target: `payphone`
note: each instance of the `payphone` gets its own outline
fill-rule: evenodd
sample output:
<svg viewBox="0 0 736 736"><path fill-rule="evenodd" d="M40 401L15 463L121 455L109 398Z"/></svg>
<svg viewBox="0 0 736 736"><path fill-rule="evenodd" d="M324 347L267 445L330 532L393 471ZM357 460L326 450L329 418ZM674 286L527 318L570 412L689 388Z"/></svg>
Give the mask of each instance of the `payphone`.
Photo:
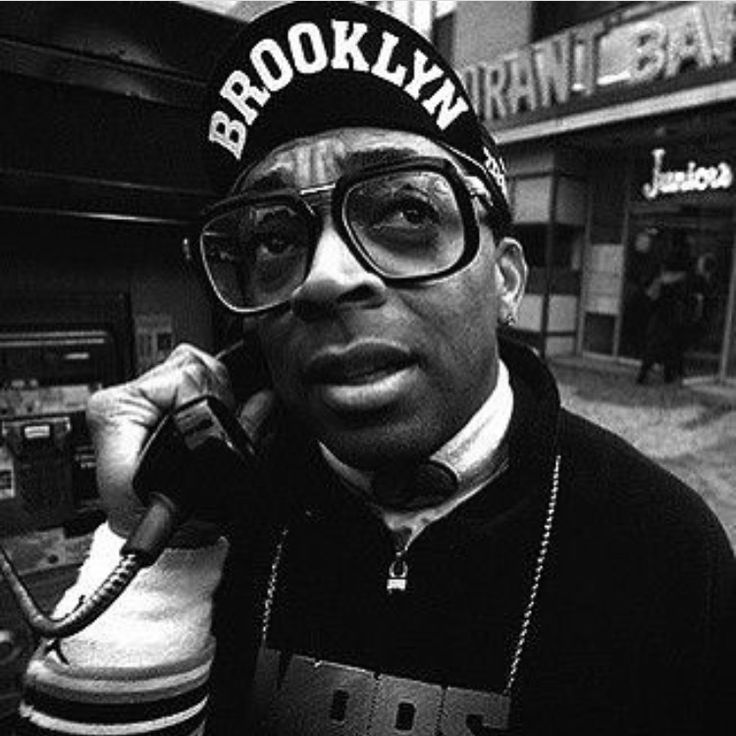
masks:
<svg viewBox="0 0 736 736"><path fill-rule="evenodd" d="M113 336L103 328L87 329L14 329L10 326L0 329L0 540L38 604L50 610L74 578L88 546L91 531L103 517L96 498L94 456L84 417L86 402L94 390L115 380L116 354ZM34 645L34 637L20 615L4 582L0 580L0 726L16 709L21 676Z"/></svg>

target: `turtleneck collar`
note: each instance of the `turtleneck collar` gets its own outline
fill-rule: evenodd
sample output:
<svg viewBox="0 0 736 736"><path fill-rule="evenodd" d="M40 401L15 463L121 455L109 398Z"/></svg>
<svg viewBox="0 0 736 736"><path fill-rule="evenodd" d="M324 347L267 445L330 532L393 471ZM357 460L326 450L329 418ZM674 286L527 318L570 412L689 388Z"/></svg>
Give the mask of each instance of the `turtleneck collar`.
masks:
<svg viewBox="0 0 736 736"><path fill-rule="evenodd" d="M343 463L324 445L320 446L327 463L349 488L362 497L379 515L392 531L407 536L407 543L430 523L445 516L487 484L490 479L504 470L507 462L503 441L511 419L514 401L507 368L499 359L498 376L492 393L461 430L431 456L430 461L446 469L455 478L456 486L452 494L436 503L431 503L423 508L406 511L381 507L372 495L371 488L376 473L360 470Z"/></svg>

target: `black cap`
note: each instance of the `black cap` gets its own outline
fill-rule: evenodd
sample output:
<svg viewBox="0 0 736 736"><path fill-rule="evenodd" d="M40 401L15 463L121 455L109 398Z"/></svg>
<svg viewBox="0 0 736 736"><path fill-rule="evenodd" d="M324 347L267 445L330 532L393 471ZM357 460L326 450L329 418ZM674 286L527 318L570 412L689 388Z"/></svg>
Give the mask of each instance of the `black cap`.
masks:
<svg viewBox="0 0 736 736"><path fill-rule="evenodd" d="M509 221L505 168L495 143L476 116L467 93L453 69L423 36L386 13L352 2L297 2L276 7L251 21L220 60L210 80L204 102L203 129L205 167L218 193L226 194L242 173L277 147L293 139L343 127L374 127L418 133L459 152L479 163L502 220Z"/></svg>

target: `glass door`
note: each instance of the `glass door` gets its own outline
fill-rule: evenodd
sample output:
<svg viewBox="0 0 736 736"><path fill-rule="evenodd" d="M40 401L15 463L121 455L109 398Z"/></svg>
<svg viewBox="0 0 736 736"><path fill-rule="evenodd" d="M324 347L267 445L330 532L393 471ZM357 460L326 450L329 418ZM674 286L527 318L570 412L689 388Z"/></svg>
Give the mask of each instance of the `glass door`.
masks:
<svg viewBox="0 0 736 736"><path fill-rule="evenodd" d="M733 207L709 207L705 205L679 204L671 202L633 205L630 221L630 238L627 246L622 316L619 340L619 356L641 360L647 351L652 352L652 342L661 339L661 331L678 326L673 337L684 357L684 378L717 375L725 342L726 319L734 242ZM683 282L682 299L676 303L677 316L673 318L671 303L663 321L658 307L662 283L677 281Z"/></svg>

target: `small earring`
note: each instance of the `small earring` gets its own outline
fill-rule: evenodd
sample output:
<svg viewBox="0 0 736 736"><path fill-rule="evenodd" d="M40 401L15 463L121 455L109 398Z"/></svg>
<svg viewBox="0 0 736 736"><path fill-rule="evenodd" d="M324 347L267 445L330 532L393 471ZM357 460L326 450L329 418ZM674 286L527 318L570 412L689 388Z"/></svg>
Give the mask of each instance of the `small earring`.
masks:
<svg viewBox="0 0 736 736"><path fill-rule="evenodd" d="M516 314L512 311L508 311L502 318L500 322L502 326L506 326L507 327L513 325L516 321Z"/></svg>

